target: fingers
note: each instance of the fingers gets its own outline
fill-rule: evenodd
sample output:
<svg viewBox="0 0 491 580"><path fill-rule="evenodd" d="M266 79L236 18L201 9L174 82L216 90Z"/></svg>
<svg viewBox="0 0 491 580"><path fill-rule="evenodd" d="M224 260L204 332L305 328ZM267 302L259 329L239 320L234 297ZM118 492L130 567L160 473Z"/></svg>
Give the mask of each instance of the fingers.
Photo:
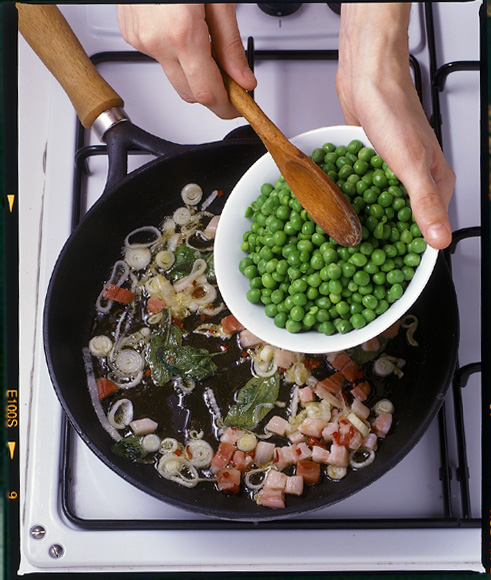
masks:
<svg viewBox="0 0 491 580"><path fill-rule="evenodd" d="M182 99L191 103L199 103L207 107L221 118L233 118L239 114L229 101L217 61L223 69L243 87L250 90L256 85L255 76L248 67L235 16L235 6L230 4L154 5L141 4L118 6L118 21L123 38L138 50L155 58L161 65L167 77Z"/></svg>

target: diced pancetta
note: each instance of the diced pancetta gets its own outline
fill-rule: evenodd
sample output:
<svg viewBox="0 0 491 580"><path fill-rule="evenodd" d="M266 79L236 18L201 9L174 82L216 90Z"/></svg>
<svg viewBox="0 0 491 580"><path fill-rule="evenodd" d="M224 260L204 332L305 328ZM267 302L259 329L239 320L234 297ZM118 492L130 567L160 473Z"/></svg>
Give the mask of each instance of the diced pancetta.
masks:
<svg viewBox="0 0 491 580"><path fill-rule="evenodd" d="M226 441L222 441L219 446L215 454L212 459L210 469L215 474L230 463L236 449L234 445Z"/></svg>
<svg viewBox="0 0 491 580"><path fill-rule="evenodd" d="M262 343L263 341L248 330L245 329L240 332L239 339L240 344L242 348L246 348L256 346Z"/></svg>
<svg viewBox="0 0 491 580"><path fill-rule="evenodd" d="M302 477L305 484L310 485L316 484L320 479L320 465L310 460L302 460L297 463L296 468L296 474Z"/></svg>
<svg viewBox="0 0 491 580"><path fill-rule="evenodd" d="M309 417L304 419L299 427L299 431L300 431L305 435L317 438L320 438L323 430L327 423L325 419L319 418Z"/></svg>
<svg viewBox="0 0 491 580"><path fill-rule="evenodd" d="M317 463L322 463L326 464L330 462L329 461L330 452L326 449L320 446L316 445L312 447L312 461L316 462Z"/></svg>
<svg viewBox="0 0 491 580"><path fill-rule="evenodd" d="M244 431L235 427L227 427L224 431L220 438L220 442L227 442L235 445L238 440L244 433Z"/></svg>
<svg viewBox="0 0 491 580"><path fill-rule="evenodd" d="M220 323L225 333L232 334L244 330L245 327L240 323L234 315L230 314L222 319Z"/></svg>
<svg viewBox="0 0 491 580"><path fill-rule="evenodd" d="M217 482L218 488L222 491L229 493L238 493L240 488L241 474L239 470L231 467L227 467L222 469L217 472Z"/></svg>
<svg viewBox="0 0 491 580"><path fill-rule="evenodd" d="M362 441L362 446L370 450L376 450L378 445L378 439L376 434L372 432L367 435L367 437Z"/></svg>
<svg viewBox="0 0 491 580"><path fill-rule="evenodd" d="M371 428L372 426L372 432L376 434L380 438L385 437L390 429L392 422L392 414L388 413L380 413L372 423Z"/></svg>
<svg viewBox="0 0 491 580"><path fill-rule="evenodd" d="M299 400L301 404L306 404L306 403L315 401L315 394L311 386L306 386L301 388L298 391Z"/></svg>
<svg viewBox="0 0 491 580"><path fill-rule="evenodd" d="M288 369L292 365L295 360L296 353L284 349L276 348L274 354L274 361L278 368Z"/></svg>
<svg viewBox="0 0 491 580"><path fill-rule="evenodd" d="M370 409L359 400L361 399L355 398L351 406L352 411L359 417L364 420L367 419L370 413Z"/></svg>
<svg viewBox="0 0 491 580"><path fill-rule="evenodd" d="M344 445L340 445L333 443L330 449L330 453L328 462L329 464L341 467L348 467L349 456L348 449Z"/></svg>
<svg viewBox="0 0 491 580"><path fill-rule="evenodd" d="M303 494L304 482L303 478L299 475L294 475L292 476L287 476L285 488L285 493L299 496Z"/></svg>
<svg viewBox="0 0 491 580"><path fill-rule="evenodd" d="M284 490L286 485L287 475L280 471L274 469L270 469L265 479L263 489L269 489Z"/></svg>
<svg viewBox="0 0 491 580"><path fill-rule="evenodd" d="M275 467L280 471L293 464L295 459L293 453L292 446L284 446L282 447L276 447L274 451L274 458L273 462Z"/></svg>
<svg viewBox="0 0 491 580"><path fill-rule="evenodd" d="M310 459L312 455L312 449L304 442L300 442L302 443L292 445L291 447L292 451L292 455L294 463L296 463L301 460L306 459Z"/></svg>
<svg viewBox="0 0 491 580"><path fill-rule="evenodd" d="M292 442L290 443L297 444L303 442L307 440L307 436L302 433L299 431L293 431L295 432L288 434L288 439Z"/></svg>
<svg viewBox="0 0 491 580"><path fill-rule="evenodd" d="M282 490L266 489L261 489L257 496L258 502L265 507L276 509L283 509L285 506L284 493Z"/></svg>
<svg viewBox="0 0 491 580"><path fill-rule="evenodd" d="M284 436L286 431L290 426L287 420L279 416L274 415L269 421L266 426L266 430L277 435Z"/></svg>
<svg viewBox="0 0 491 580"><path fill-rule="evenodd" d="M371 387L368 381L362 381L355 386L350 392L354 398L358 398L362 402L367 399L371 391Z"/></svg>
<svg viewBox="0 0 491 580"><path fill-rule="evenodd" d="M275 448L275 444L264 441L259 441L256 447L255 454L255 461L258 466L263 466L267 465L272 462L274 454Z"/></svg>
<svg viewBox="0 0 491 580"><path fill-rule="evenodd" d="M326 441L332 441L333 439L333 435L334 433L338 433L338 429L339 427L337 422L329 422L322 431L321 435L323 440Z"/></svg>

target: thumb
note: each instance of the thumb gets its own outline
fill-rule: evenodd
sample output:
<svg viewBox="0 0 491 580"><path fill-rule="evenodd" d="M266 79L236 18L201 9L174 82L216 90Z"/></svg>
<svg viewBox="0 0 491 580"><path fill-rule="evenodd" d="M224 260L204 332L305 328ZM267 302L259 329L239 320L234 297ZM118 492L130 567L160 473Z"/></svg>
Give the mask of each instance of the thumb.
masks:
<svg viewBox="0 0 491 580"><path fill-rule="evenodd" d="M234 80L246 90L251 90L256 87L257 81L253 73L248 64L239 31L235 13L235 5L231 4L206 4L206 19L211 36L214 56L222 69Z"/></svg>
<svg viewBox="0 0 491 580"><path fill-rule="evenodd" d="M418 179L407 178L403 181L410 197L413 215L427 243L435 249L444 249L451 243L452 233L448 215L448 206L452 193L455 181L452 171L448 168L446 174L438 180L434 180L429 173Z"/></svg>

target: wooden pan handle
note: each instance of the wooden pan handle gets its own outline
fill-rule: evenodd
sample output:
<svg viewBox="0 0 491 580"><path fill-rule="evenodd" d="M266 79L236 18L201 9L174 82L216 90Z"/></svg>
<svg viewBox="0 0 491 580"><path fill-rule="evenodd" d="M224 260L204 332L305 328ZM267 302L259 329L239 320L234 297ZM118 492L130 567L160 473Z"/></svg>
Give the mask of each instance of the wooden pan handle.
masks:
<svg viewBox="0 0 491 580"><path fill-rule="evenodd" d="M34 51L62 86L72 103L83 126L90 129L95 119L102 113L112 108L123 106L123 100L102 77L93 64L57 6L17 3L17 7L19 18L19 31Z"/></svg>

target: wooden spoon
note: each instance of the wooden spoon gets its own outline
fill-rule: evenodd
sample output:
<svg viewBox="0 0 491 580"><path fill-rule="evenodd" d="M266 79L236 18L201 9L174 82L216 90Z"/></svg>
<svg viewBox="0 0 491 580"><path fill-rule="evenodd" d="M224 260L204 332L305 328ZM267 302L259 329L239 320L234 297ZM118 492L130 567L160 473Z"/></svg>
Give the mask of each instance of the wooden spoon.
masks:
<svg viewBox="0 0 491 580"><path fill-rule="evenodd" d="M301 204L320 227L336 241L343 246L354 246L360 244L362 237L362 226L356 213L342 192L324 171L287 139L284 135L265 114L248 93L222 70L223 79L231 102L250 124L264 143L275 162L280 172Z"/></svg>

